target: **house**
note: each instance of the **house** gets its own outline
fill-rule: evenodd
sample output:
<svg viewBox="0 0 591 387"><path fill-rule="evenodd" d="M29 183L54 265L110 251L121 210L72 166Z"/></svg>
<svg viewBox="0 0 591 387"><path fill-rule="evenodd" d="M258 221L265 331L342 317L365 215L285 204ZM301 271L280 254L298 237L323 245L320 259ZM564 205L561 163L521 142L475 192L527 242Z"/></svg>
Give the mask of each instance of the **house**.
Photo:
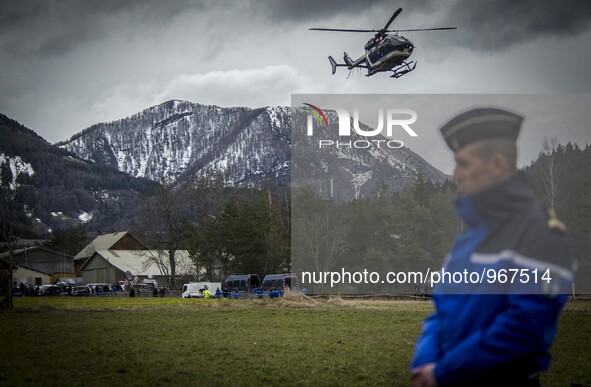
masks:
<svg viewBox="0 0 591 387"><path fill-rule="evenodd" d="M148 250L147 247L127 231L122 231L98 236L82 250L74 256L74 267L78 277L82 277L81 267L94 255L96 251L103 250Z"/></svg>
<svg viewBox="0 0 591 387"><path fill-rule="evenodd" d="M35 286L40 286L46 284L54 283L55 281L52 282L52 277L50 274L22 265L17 265L13 265L16 270L13 274L13 282L18 284L23 283L27 283L31 284Z"/></svg>
<svg viewBox="0 0 591 387"><path fill-rule="evenodd" d="M73 256L52 250L42 246L34 246L29 248L18 249L13 252L12 264L17 267L17 271L13 276L13 282L27 282L35 285L53 283L59 278L76 278L74 269ZM9 262L9 252L0 254L0 258Z"/></svg>
<svg viewBox="0 0 591 387"><path fill-rule="evenodd" d="M170 268L168 256L168 252L163 250L97 250L80 268L84 283L105 283L112 284L128 280L141 281L147 279L155 279L159 285L169 287L169 278ZM195 267L186 250L177 250L175 255L176 259L176 273L175 280L177 285L193 280Z"/></svg>

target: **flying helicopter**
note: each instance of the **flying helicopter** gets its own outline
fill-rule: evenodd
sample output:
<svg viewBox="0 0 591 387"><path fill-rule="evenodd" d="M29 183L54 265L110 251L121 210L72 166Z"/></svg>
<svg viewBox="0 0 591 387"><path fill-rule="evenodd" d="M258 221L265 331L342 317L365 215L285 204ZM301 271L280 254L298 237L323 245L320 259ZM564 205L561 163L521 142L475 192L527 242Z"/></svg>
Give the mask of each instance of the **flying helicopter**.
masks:
<svg viewBox="0 0 591 387"><path fill-rule="evenodd" d="M414 70L416 66L416 62L408 60L415 47L412 42L399 34L402 31L421 31L452 30L458 27L446 27L430 28L410 29L388 30L391 24L401 12L403 8L398 8L383 28L378 30L374 29L344 29L322 28L311 28L308 30L339 32L375 32L375 35L364 45L365 54L354 60L345 52L343 64L339 64L330 55L328 58L332 68L332 74L335 74L337 67L346 67L350 70L357 68L366 68L368 77L380 72L392 72L391 78L398 78Z"/></svg>

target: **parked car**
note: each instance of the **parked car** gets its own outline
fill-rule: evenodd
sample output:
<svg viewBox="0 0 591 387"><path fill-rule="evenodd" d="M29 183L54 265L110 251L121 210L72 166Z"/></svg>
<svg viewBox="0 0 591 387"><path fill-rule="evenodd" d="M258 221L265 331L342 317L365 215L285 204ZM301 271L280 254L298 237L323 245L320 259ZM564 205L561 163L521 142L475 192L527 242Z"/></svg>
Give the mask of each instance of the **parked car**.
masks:
<svg viewBox="0 0 591 387"><path fill-rule="evenodd" d="M89 296L90 294L90 290L88 287L84 286L76 286L72 288L71 293L72 296Z"/></svg>
<svg viewBox="0 0 591 387"><path fill-rule="evenodd" d="M37 287L29 283L22 283L19 287L19 292L21 296L37 296L38 292Z"/></svg>
<svg viewBox="0 0 591 387"><path fill-rule="evenodd" d="M138 284L133 284L130 286L134 288L132 289L135 289L135 295L136 297L150 295L150 297L153 293L153 286L150 285L152 284L136 283Z"/></svg>
<svg viewBox="0 0 591 387"><path fill-rule="evenodd" d="M101 283L88 283L86 286L90 289L92 293L104 292L106 287L110 292L110 287L108 283L103 283L105 282Z"/></svg>
<svg viewBox="0 0 591 387"><path fill-rule="evenodd" d="M38 292L40 296L59 296L62 292L62 291L61 287L54 285L41 285L39 288Z"/></svg>

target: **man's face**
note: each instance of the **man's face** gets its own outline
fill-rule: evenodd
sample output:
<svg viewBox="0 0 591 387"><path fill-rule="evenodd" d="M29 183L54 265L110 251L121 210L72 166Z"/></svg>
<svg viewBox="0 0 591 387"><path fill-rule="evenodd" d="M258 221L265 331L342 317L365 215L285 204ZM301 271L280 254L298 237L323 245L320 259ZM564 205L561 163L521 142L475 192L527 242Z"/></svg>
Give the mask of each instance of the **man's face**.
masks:
<svg viewBox="0 0 591 387"><path fill-rule="evenodd" d="M454 171L453 178L458 187L458 194L463 195L472 195L488 189L496 183L496 180L490 160L483 159L478 152L479 148L478 143L472 143L460 149L454 153L454 157L456 164Z"/></svg>

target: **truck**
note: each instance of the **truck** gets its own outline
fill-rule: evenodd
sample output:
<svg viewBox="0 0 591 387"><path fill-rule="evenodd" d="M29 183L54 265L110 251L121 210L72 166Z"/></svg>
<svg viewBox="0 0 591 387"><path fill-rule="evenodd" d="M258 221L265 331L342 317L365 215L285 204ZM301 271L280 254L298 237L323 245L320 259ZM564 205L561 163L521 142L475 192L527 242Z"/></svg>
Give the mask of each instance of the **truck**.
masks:
<svg viewBox="0 0 591 387"><path fill-rule="evenodd" d="M246 293L250 293L256 289L260 288L261 280L260 276L256 274L248 274L244 275L229 275L224 282L223 286L222 291L231 293L235 292Z"/></svg>
<svg viewBox="0 0 591 387"><path fill-rule="evenodd" d="M294 290L298 288L298 280L296 275L291 273L283 273L279 274L269 274L264 277L261 286L263 291L278 290L285 290L287 287L290 290Z"/></svg>
<svg viewBox="0 0 591 387"><path fill-rule="evenodd" d="M203 292L206 287L210 292L211 296L213 296L218 288L220 291L222 287L220 282L189 282L191 283L184 284L182 289L181 298L203 298Z"/></svg>

